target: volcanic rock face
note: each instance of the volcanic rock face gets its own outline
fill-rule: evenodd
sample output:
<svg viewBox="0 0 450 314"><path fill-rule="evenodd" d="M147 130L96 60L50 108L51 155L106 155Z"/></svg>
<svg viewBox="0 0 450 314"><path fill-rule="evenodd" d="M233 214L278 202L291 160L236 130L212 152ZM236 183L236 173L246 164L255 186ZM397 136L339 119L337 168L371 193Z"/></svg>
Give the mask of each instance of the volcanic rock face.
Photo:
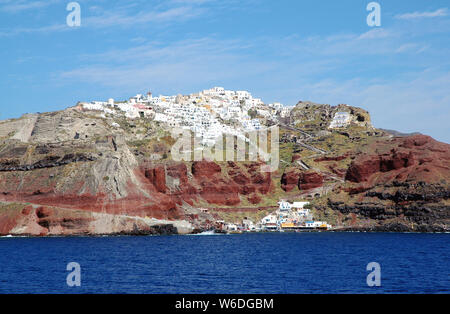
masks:
<svg viewBox="0 0 450 314"><path fill-rule="evenodd" d="M298 170L294 169L286 172L282 175L281 182L281 186L284 191L288 192L292 191L295 187L299 185L300 173Z"/></svg>
<svg viewBox="0 0 450 314"><path fill-rule="evenodd" d="M308 190L323 186L323 181L324 179L322 175L318 173L314 172L307 172L301 174L299 179L298 186L300 190Z"/></svg>
<svg viewBox="0 0 450 314"><path fill-rule="evenodd" d="M317 188L323 186L324 179L323 175L313 171L302 171L298 169L291 169L283 174L281 181L281 185L283 190L287 192L292 191L296 186L301 191L306 191Z"/></svg>
<svg viewBox="0 0 450 314"><path fill-rule="evenodd" d="M373 178L374 183L383 183L395 181L401 182L421 180L425 182L432 183L437 182L442 179L448 179L450 176L450 152L449 145L440 143L427 136L419 135L405 138L398 138L390 143L394 147L389 152L376 155L371 155L359 154L351 164L346 174L346 179L352 182L359 183L369 181ZM377 178L373 177L377 174Z"/></svg>
<svg viewBox="0 0 450 314"><path fill-rule="evenodd" d="M393 150L390 154L366 156L360 157L359 159L352 163L346 174L346 179L352 182L361 182L366 181L374 174L381 172L390 172L413 166L416 163L415 158L412 152L408 153L400 152Z"/></svg>
<svg viewBox="0 0 450 314"><path fill-rule="evenodd" d="M223 166L211 161L202 160L192 163L190 171L184 163L176 163L157 165L152 168L147 168L144 170L145 176L152 184L154 189L159 192L169 196L179 205L185 202L191 205L200 198L212 205L218 205L233 206L241 203L241 196L246 196L251 203L256 204L261 201L261 197L257 194L267 194L272 188L272 182L270 174L263 174L259 173L260 163L251 164L241 167L233 162L224 163ZM230 178L226 178L222 173L222 166L228 174Z"/></svg>
<svg viewBox="0 0 450 314"><path fill-rule="evenodd" d="M149 179L149 180L153 185L157 191L161 193L165 193L167 190L166 184L165 171L164 167L160 166L160 167L145 170L145 177Z"/></svg>
<svg viewBox="0 0 450 314"><path fill-rule="evenodd" d="M408 231L447 231L450 220L449 200L450 192L447 180L450 178L450 145L438 142L427 136L417 135L411 137L395 138L387 143L376 142L368 148L373 152L385 150L377 154L358 154L349 167L345 177L351 183L348 188L343 189L349 193L350 198L345 203L337 201L337 197L333 196L329 198L329 206L343 214L354 213L369 219L403 225ZM360 229L375 230L387 230L388 227L369 227L359 226Z"/></svg>
<svg viewBox="0 0 450 314"><path fill-rule="evenodd" d="M183 233L211 228L219 217L214 213L201 212L200 208L227 210L232 212L232 208L243 207L256 212L264 206L275 206L280 197L295 201L309 196L318 217L348 229L436 231L448 230L450 224L449 211L450 146L423 135L395 138L373 129L368 114L361 109L347 106L333 107L302 102L291 115L291 124L296 128L290 128L281 138L295 138L295 141L285 141L280 153L283 165L278 172L270 173L261 172L263 162L215 162L211 161L177 162L170 159L170 152L173 141L170 134L153 122L142 118L132 121L82 113L74 109L51 113L24 116L20 119L0 122L0 234L31 235L120 234ZM352 124L347 130L327 131L328 125L335 112L345 109L352 114ZM296 131L298 127L311 133Z"/></svg>
<svg viewBox="0 0 450 314"><path fill-rule="evenodd" d="M195 177L200 177L198 178L205 177L210 177L221 172L221 167L217 164L214 162L206 161L205 160L198 162L194 162L192 166L192 172Z"/></svg>
<svg viewBox="0 0 450 314"><path fill-rule="evenodd" d="M9 212L9 221L5 221L5 215L0 218L0 234L25 235L35 236L70 235L115 235L124 234L137 235L182 233L189 229L189 225L184 225L177 222L163 221L151 221L138 217L130 217L96 213L88 211L71 210L52 207L27 205L21 210L11 210L12 206L3 209Z"/></svg>

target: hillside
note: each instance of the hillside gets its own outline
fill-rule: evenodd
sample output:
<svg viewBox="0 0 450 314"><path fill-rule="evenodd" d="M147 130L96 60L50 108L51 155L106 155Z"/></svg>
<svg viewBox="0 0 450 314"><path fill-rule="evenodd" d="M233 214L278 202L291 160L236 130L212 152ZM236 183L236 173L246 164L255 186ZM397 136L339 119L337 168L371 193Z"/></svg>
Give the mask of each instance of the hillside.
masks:
<svg viewBox="0 0 450 314"><path fill-rule="evenodd" d="M342 105L336 107L300 101L288 115L263 123L280 125L280 168L274 173L259 172L262 162L173 161L170 150L175 142L166 124L145 116L130 119L120 114L106 115L94 110L84 110L77 106L62 111L28 115L0 122L0 234L27 235L134 234L191 233L212 228L218 219L233 222L248 216L256 221L275 208L280 198L292 201L305 199L311 201L315 217L322 218L344 230L407 231L431 232L450 230L449 182L450 174L450 145L438 142L427 136L419 134L399 137L373 127L368 112L360 108ZM347 126L332 129L328 128L337 112L349 112L349 118Z"/></svg>

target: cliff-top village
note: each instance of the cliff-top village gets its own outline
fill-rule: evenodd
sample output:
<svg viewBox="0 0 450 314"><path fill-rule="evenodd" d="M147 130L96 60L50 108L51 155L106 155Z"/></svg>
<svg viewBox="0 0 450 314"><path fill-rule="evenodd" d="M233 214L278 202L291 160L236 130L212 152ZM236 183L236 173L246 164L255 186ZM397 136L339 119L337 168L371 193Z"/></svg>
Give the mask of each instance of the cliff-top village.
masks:
<svg viewBox="0 0 450 314"><path fill-rule="evenodd" d="M203 145L212 146L220 135L229 134L240 137L247 132L257 131L263 128L266 121L276 121L278 117L288 117L294 106L285 106L278 102L266 104L259 98L254 98L249 91L236 91L226 90L222 87L215 87L195 94L185 95L167 96L161 95L154 97L150 91L145 95L139 94L126 101L117 102L112 99L105 101L79 102L78 107L82 110L88 110L101 111L105 114L117 114L117 110L121 111L128 119L135 119L141 117L146 117L156 122L163 123L173 128L177 127L191 131L202 140ZM348 124L350 116L348 112L338 112L329 128L343 127Z"/></svg>

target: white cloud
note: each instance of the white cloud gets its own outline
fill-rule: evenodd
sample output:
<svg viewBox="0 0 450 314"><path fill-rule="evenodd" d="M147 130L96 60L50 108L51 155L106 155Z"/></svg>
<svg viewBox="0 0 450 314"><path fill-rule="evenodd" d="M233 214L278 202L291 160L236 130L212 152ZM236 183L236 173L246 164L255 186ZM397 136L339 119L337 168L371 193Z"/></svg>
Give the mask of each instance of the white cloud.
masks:
<svg viewBox="0 0 450 314"><path fill-rule="evenodd" d="M127 13L116 10L113 13L108 11L100 15L89 17L83 19L83 24L87 27L102 28L106 27L127 26L133 26L145 24L150 24L174 22L181 22L201 15L205 10L201 8L195 8L188 6L179 6L181 7L176 7L158 11L142 11L136 14Z"/></svg>
<svg viewBox="0 0 450 314"><path fill-rule="evenodd" d="M4 12L12 13L16 13L24 11L37 9L41 8L46 7L55 3L60 2L60 0L55 0L37 1L17 0L13 1L7 0L3 0L5 1L0 2L0 10Z"/></svg>
<svg viewBox="0 0 450 314"><path fill-rule="evenodd" d="M149 11L143 10L136 13L132 13L126 10L133 6L130 4L111 10L100 10L98 6L91 10L94 14L99 11L99 14L82 18L81 25L81 29L91 29L121 27L130 27L146 25L161 26L165 26L170 23L180 23L199 16L206 12L205 8L186 6L177 6L164 9L160 8ZM50 25L31 27L18 27L10 29L0 29L0 37L11 36L22 34L39 33L47 33L73 30L65 24L54 24ZM21 10L31 9L37 7L42 7L61 0L29 2L23 1L12 4L7 0L3 0L6 5L0 8L0 10L7 10L11 12L18 12Z"/></svg>
<svg viewBox="0 0 450 314"><path fill-rule="evenodd" d="M415 19L427 18L431 18L447 16L448 14L448 9L446 8L441 8L431 12L426 11L424 12L417 12L401 14L394 16L398 19L410 20Z"/></svg>
<svg viewBox="0 0 450 314"><path fill-rule="evenodd" d="M65 31L71 30L72 29L65 24L53 24L55 25L50 25L38 27L24 27L16 28L8 30L0 30L0 37L12 36L20 34L46 33L60 32Z"/></svg>
<svg viewBox="0 0 450 314"><path fill-rule="evenodd" d="M216 80L232 79L243 75L263 73L271 67L270 63L256 61L236 52L247 48L246 43L239 41L228 40L220 41L208 38L202 38L193 40L185 40L164 45L154 42L139 46L121 50L114 50L99 54L81 56L82 64L91 63L91 65L67 71L60 74L60 78L68 80L84 81L105 86L111 86L119 88L131 88L138 89L147 86L156 86L162 89L176 86L184 88L198 86L208 86Z"/></svg>
<svg viewBox="0 0 450 314"><path fill-rule="evenodd" d="M430 47L420 45L416 43L406 43L401 45L400 46L400 47L395 50L396 53L400 53L413 52L417 53L422 52L429 48Z"/></svg>
<svg viewBox="0 0 450 314"><path fill-rule="evenodd" d="M360 35L360 36L357 38L362 40L365 39L372 39L385 38L390 37L394 35L393 33L383 28L375 28Z"/></svg>

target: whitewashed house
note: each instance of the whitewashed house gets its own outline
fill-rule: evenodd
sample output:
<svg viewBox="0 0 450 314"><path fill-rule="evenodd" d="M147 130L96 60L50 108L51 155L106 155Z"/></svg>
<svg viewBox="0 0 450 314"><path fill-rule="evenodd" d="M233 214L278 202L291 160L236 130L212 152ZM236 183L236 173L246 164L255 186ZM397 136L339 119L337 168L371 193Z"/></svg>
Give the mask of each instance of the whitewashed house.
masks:
<svg viewBox="0 0 450 314"><path fill-rule="evenodd" d="M270 107L278 111L279 109L280 111L283 107L283 105L281 103L277 102L270 104L267 105Z"/></svg>
<svg viewBox="0 0 450 314"><path fill-rule="evenodd" d="M242 224L246 230L252 231L256 230L256 226L255 226L254 222L249 219L243 219Z"/></svg>
<svg viewBox="0 0 450 314"><path fill-rule="evenodd" d="M284 201L280 201L279 203L278 201L279 207L279 211L290 211L292 207L292 206L293 205L288 202Z"/></svg>
<svg viewBox="0 0 450 314"><path fill-rule="evenodd" d="M272 214L270 214L266 216L261 220L261 224L265 225L266 224L276 224L277 222L277 216Z"/></svg>
<svg viewBox="0 0 450 314"><path fill-rule="evenodd" d="M247 91L236 91L236 95L238 99L238 100L242 100L249 99L251 98L251 94Z"/></svg>
<svg viewBox="0 0 450 314"><path fill-rule="evenodd" d="M154 121L161 122L167 122L168 120L168 116L164 114L160 113L155 113Z"/></svg>
<svg viewBox="0 0 450 314"><path fill-rule="evenodd" d="M278 228L278 220L276 215L270 214L262 219L261 222L261 226L263 230L272 231L277 230Z"/></svg>
<svg viewBox="0 0 450 314"><path fill-rule="evenodd" d="M295 202L292 204L292 208L301 209L305 208L303 207L309 204L311 203L309 202Z"/></svg>
<svg viewBox="0 0 450 314"><path fill-rule="evenodd" d="M290 106L286 106L282 108L280 112L280 116L283 118L289 117L291 112L294 107Z"/></svg>
<svg viewBox="0 0 450 314"><path fill-rule="evenodd" d="M258 116L259 115L265 117L269 117L271 115L269 111L264 109L257 109Z"/></svg>
<svg viewBox="0 0 450 314"><path fill-rule="evenodd" d="M308 221L306 222L305 223L306 227L311 228L318 228L322 226L327 226L327 222L321 221Z"/></svg>
<svg viewBox="0 0 450 314"><path fill-rule="evenodd" d="M238 230L238 226L234 224L230 223L226 225L225 228L226 230L231 231L236 231Z"/></svg>

